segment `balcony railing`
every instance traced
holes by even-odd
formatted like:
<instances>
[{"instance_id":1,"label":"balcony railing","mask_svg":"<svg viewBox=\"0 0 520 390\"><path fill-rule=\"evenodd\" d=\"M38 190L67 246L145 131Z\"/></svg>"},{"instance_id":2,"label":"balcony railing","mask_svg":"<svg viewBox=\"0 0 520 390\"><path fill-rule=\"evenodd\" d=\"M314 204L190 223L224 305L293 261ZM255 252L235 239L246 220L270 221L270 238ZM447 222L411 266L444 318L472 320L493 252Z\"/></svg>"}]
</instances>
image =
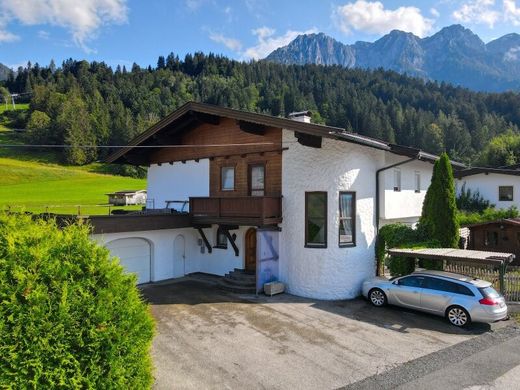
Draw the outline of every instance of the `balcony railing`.
<instances>
[{"instance_id":1,"label":"balcony railing","mask_svg":"<svg viewBox=\"0 0 520 390\"><path fill-rule=\"evenodd\" d=\"M256 197L251 196L247 197L190 197L190 213L195 223L222 223L252 225L258 226L275 224L280 223L282 219L281 206L281 197L274 197L270 196Z\"/></svg>"}]
</instances>

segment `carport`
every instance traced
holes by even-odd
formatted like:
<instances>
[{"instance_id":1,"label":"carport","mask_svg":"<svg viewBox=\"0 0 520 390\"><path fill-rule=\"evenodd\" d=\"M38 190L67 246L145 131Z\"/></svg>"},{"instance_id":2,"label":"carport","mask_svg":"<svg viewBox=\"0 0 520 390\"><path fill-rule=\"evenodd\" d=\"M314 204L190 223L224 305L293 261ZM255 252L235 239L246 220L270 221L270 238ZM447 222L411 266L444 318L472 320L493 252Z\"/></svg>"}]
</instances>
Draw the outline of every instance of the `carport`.
<instances>
[{"instance_id":1,"label":"carport","mask_svg":"<svg viewBox=\"0 0 520 390\"><path fill-rule=\"evenodd\" d=\"M448 248L434 248L412 249L405 249L393 248L386 251L391 256L412 258L452 262L461 264L465 264L479 266L492 266L499 269L499 278L500 292L504 295L505 291L504 276L507 270L507 265L514 261L515 255L511 253L494 252L471 250Z\"/></svg>"}]
</instances>

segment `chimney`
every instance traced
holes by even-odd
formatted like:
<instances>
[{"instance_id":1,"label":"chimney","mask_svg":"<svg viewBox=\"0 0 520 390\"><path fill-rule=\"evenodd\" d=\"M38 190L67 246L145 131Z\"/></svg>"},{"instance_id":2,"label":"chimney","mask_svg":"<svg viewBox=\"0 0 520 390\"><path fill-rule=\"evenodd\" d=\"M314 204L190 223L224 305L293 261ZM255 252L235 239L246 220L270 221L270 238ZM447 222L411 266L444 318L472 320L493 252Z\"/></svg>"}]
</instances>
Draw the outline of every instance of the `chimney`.
<instances>
[{"instance_id":1,"label":"chimney","mask_svg":"<svg viewBox=\"0 0 520 390\"><path fill-rule=\"evenodd\" d=\"M288 118L293 120L307 123L311 123L311 111L303 111L299 112L293 112L288 115Z\"/></svg>"}]
</instances>

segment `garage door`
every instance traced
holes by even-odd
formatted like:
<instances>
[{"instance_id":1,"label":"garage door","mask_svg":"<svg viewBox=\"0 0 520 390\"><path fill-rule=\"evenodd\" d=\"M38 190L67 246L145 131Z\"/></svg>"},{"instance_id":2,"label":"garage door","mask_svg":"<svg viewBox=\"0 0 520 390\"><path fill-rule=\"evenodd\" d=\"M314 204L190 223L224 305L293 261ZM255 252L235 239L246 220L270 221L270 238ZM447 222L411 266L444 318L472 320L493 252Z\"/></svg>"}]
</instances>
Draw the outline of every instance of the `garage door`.
<instances>
[{"instance_id":1,"label":"garage door","mask_svg":"<svg viewBox=\"0 0 520 390\"><path fill-rule=\"evenodd\" d=\"M126 239L119 239L108 243L106 246L110 251L112 255L118 257L127 272L135 273L138 278L138 284L146 283L151 281L151 250L150 245L146 240L139 238L128 238Z\"/></svg>"}]
</instances>

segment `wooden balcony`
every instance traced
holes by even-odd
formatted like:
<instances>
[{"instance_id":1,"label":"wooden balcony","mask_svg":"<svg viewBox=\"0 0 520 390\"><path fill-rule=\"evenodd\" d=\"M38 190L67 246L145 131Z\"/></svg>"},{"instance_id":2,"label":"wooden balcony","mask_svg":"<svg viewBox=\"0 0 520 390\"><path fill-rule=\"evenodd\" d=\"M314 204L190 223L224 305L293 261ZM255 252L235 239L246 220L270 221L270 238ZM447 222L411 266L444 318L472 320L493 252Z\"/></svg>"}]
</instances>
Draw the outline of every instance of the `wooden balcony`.
<instances>
[{"instance_id":1,"label":"wooden balcony","mask_svg":"<svg viewBox=\"0 0 520 390\"><path fill-rule=\"evenodd\" d=\"M190 212L193 224L220 224L231 225L254 226L261 226L276 225L282 221L281 204L281 197L275 197L269 196L259 197L250 196L246 197L190 197Z\"/></svg>"}]
</instances>

